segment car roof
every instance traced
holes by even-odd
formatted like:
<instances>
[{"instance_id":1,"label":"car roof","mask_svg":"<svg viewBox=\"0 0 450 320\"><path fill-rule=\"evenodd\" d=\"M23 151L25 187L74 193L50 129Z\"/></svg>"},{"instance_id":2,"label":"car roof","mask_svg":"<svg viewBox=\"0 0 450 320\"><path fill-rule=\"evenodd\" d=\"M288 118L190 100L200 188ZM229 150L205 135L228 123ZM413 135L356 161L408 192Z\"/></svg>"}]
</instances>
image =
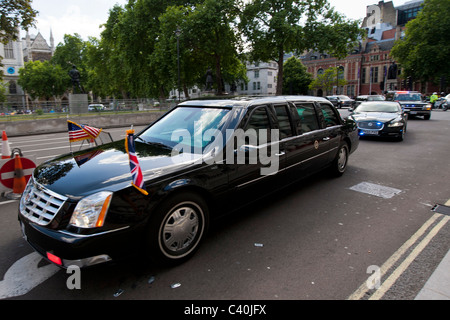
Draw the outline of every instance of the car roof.
<instances>
[{"instance_id":1,"label":"car roof","mask_svg":"<svg viewBox=\"0 0 450 320\"><path fill-rule=\"evenodd\" d=\"M400 107L400 104L398 102L390 101L381 100L379 101L367 101L361 102L361 104L357 107L368 105L377 105L381 104L385 105L388 104L395 105Z\"/></svg>"},{"instance_id":2,"label":"car roof","mask_svg":"<svg viewBox=\"0 0 450 320\"><path fill-rule=\"evenodd\" d=\"M244 97L239 97L215 99L209 99L203 100L201 99L182 102L179 106L192 106L215 107L240 107L244 108L259 104L269 104L284 103L288 101L293 102L325 102L329 103L329 101L324 98L320 97L306 96L284 96L264 97L242 96Z\"/></svg>"}]
</instances>

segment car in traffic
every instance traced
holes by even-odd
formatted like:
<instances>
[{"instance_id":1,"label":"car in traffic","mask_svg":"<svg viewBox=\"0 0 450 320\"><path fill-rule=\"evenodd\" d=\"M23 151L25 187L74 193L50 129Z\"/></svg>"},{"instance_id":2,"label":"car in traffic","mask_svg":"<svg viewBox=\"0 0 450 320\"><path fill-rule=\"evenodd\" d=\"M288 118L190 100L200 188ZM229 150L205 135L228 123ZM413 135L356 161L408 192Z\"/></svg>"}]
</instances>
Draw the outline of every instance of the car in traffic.
<instances>
[{"instance_id":1,"label":"car in traffic","mask_svg":"<svg viewBox=\"0 0 450 320\"><path fill-rule=\"evenodd\" d=\"M429 102L423 101L422 97L420 93L416 91L393 91L386 94L386 100L390 101L394 101L399 103L404 111L410 116L408 117L422 116L425 120L429 120L431 118L432 106Z\"/></svg>"},{"instance_id":2,"label":"car in traffic","mask_svg":"<svg viewBox=\"0 0 450 320\"><path fill-rule=\"evenodd\" d=\"M342 103L339 97L337 96L326 96L325 98L331 102L332 102L332 103L336 108L340 108L342 107Z\"/></svg>"},{"instance_id":3,"label":"car in traffic","mask_svg":"<svg viewBox=\"0 0 450 320\"><path fill-rule=\"evenodd\" d=\"M191 101L181 103L139 133L132 135L134 141L133 164L142 169L143 187L138 189L132 182L130 150L125 139L57 157L42 164L35 169L20 200L18 216L24 237L38 253L54 264L66 268L73 265L83 267L130 258L146 259L170 265L180 263L193 255L205 237L210 221L243 207L316 172L326 169L332 177L345 174L350 155L358 148L359 142L356 123L351 119L342 119L331 103L323 98L296 96L292 97L251 98Z\"/></svg>"},{"instance_id":4,"label":"car in traffic","mask_svg":"<svg viewBox=\"0 0 450 320\"><path fill-rule=\"evenodd\" d=\"M384 96L380 95L361 95L356 97L355 102L353 106L355 108L361 104L362 102L373 101L384 101L386 100Z\"/></svg>"},{"instance_id":5,"label":"car in traffic","mask_svg":"<svg viewBox=\"0 0 450 320\"><path fill-rule=\"evenodd\" d=\"M344 107L350 108L354 106L355 100L352 99L345 95L338 95L338 99L339 98L341 102L341 106Z\"/></svg>"},{"instance_id":6,"label":"car in traffic","mask_svg":"<svg viewBox=\"0 0 450 320\"><path fill-rule=\"evenodd\" d=\"M408 116L402 109L399 103L395 102L379 101L373 101L371 102L362 102L356 109L352 110L350 116L357 124L360 137L385 137L394 138L400 141L404 139L406 133Z\"/></svg>"}]
</instances>

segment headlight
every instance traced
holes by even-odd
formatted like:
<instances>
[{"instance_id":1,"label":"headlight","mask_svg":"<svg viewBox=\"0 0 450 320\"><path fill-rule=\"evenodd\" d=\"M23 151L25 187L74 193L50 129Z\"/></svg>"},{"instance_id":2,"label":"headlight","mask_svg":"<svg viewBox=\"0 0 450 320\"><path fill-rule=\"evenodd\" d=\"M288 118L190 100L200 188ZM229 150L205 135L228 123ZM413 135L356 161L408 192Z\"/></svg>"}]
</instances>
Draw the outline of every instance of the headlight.
<instances>
[{"instance_id":1,"label":"headlight","mask_svg":"<svg viewBox=\"0 0 450 320\"><path fill-rule=\"evenodd\" d=\"M424 109L425 110L427 111L432 110L432 105L431 104L427 104L426 108L425 106Z\"/></svg>"},{"instance_id":2,"label":"headlight","mask_svg":"<svg viewBox=\"0 0 450 320\"><path fill-rule=\"evenodd\" d=\"M389 122L388 127L399 127L403 126L403 123L399 121L395 121L390 123Z\"/></svg>"},{"instance_id":3,"label":"headlight","mask_svg":"<svg viewBox=\"0 0 450 320\"><path fill-rule=\"evenodd\" d=\"M76 227L83 228L94 228L103 226L106 216L111 200L112 196L112 192L106 192L104 191L91 195L80 200L75 209L70 220L70 224Z\"/></svg>"}]
</instances>

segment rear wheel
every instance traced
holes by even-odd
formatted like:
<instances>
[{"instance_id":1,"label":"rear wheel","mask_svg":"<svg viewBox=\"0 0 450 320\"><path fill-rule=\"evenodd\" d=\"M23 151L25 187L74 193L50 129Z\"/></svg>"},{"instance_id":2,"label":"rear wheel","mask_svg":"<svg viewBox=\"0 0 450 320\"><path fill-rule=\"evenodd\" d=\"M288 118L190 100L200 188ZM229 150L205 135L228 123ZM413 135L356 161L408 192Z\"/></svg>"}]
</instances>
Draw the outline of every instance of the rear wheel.
<instances>
[{"instance_id":1,"label":"rear wheel","mask_svg":"<svg viewBox=\"0 0 450 320\"><path fill-rule=\"evenodd\" d=\"M198 195L194 193L181 193L172 197L160 205L151 219L148 235L148 245L150 257L156 262L166 264L175 264L183 262L191 257L197 250L206 232L209 219L209 211L206 202Z\"/></svg>"},{"instance_id":2,"label":"rear wheel","mask_svg":"<svg viewBox=\"0 0 450 320\"><path fill-rule=\"evenodd\" d=\"M347 143L343 143L339 148L339 150L336 157L333 161L332 165L331 166L331 173L335 176L339 177L343 175L345 172L347 167L349 155L349 149Z\"/></svg>"}]
</instances>

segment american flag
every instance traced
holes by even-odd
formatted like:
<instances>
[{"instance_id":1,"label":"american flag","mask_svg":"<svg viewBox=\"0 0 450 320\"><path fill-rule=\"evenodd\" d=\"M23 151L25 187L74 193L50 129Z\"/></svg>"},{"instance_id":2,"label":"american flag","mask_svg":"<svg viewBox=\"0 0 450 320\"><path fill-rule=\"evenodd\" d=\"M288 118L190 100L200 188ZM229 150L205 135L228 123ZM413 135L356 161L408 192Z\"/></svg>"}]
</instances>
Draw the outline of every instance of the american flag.
<instances>
[{"instance_id":1,"label":"american flag","mask_svg":"<svg viewBox=\"0 0 450 320\"><path fill-rule=\"evenodd\" d=\"M143 174L137 157L135 149L134 136L135 130L127 130L127 135L125 141L125 147L128 154L129 158L131 173L133 180L132 185L145 195L148 195L148 192L145 190Z\"/></svg>"},{"instance_id":2,"label":"american flag","mask_svg":"<svg viewBox=\"0 0 450 320\"><path fill-rule=\"evenodd\" d=\"M92 127L85 125L80 125L76 123L69 120L66 121L68 122L69 140L71 142L75 142L84 140L88 139L95 140L100 134L102 130L94 127Z\"/></svg>"}]
</instances>

